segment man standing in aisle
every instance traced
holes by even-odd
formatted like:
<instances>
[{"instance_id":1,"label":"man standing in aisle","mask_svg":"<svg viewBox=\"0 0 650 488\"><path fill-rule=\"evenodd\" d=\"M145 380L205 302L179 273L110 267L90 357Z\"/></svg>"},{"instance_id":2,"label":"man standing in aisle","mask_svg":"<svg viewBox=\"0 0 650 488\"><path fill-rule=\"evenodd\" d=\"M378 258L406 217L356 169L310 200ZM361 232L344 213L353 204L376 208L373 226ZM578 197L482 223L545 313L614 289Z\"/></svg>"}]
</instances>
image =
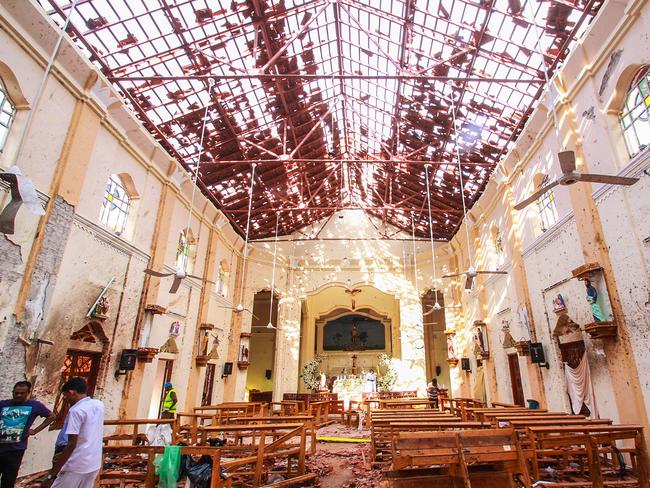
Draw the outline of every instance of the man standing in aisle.
<instances>
[{"instance_id":1,"label":"man standing in aisle","mask_svg":"<svg viewBox=\"0 0 650 488\"><path fill-rule=\"evenodd\" d=\"M13 488L27 445L27 439L41 431L54 421L56 415L39 401L31 399L31 383L27 381L19 381L14 386L11 400L0 401L0 488ZM46 418L38 427L30 429L37 416Z\"/></svg>"},{"instance_id":2,"label":"man standing in aisle","mask_svg":"<svg viewBox=\"0 0 650 488\"><path fill-rule=\"evenodd\" d=\"M102 402L87 396L87 384L82 378L72 378L63 385L62 394L71 406L67 414L65 432L67 436L67 443L61 453L57 458L48 478L54 480L51 488L92 488L101 465L102 457L104 406Z\"/></svg>"},{"instance_id":3,"label":"man standing in aisle","mask_svg":"<svg viewBox=\"0 0 650 488\"><path fill-rule=\"evenodd\" d=\"M167 419L174 418L177 408L178 398L176 392L171 382L166 382L164 385L164 396L162 412L162 418Z\"/></svg>"}]
</instances>

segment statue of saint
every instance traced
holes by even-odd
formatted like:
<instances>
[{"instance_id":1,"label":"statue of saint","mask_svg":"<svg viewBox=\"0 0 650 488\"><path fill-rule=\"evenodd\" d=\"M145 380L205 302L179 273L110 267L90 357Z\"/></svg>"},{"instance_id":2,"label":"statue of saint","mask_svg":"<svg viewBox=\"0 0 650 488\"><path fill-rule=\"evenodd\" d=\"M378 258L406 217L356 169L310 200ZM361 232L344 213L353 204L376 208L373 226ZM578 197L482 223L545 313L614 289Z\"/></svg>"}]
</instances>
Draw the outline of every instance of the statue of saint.
<instances>
[{"instance_id":1,"label":"statue of saint","mask_svg":"<svg viewBox=\"0 0 650 488\"><path fill-rule=\"evenodd\" d=\"M591 283L589 279L585 279L585 284L587 293L586 297L587 301L590 305L594 321L598 322L602 322L606 320L605 316L603 312L598 303L598 293L595 287Z\"/></svg>"},{"instance_id":2,"label":"statue of saint","mask_svg":"<svg viewBox=\"0 0 650 488\"><path fill-rule=\"evenodd\" d=\"M358 340L358 336L359 334L356 322L353 322L350 334L351 338L351 344L357 344Z\"/></svg>"},{"instance_id":3,"label":"statue of saint","mask_svg":"<svg viewBox=\"0 0 650 488\"><path fill-rule=\"evenodd\" d=\"M451 359L456 359L454 346L453 339L451 335L447 335L447 340L448 358Z\"/></svg>"},{"instance_id":4,"label":"statue of saint","mask_svg":"<svg viewBox=\"0 0 650 488\"><path fill-rule=\"evenodd\" d=\"M563 298L561 294L558 294L553 300L553 309L555 313L563 312L567 310L566 305Z\"/></svg>"}]
</instances>

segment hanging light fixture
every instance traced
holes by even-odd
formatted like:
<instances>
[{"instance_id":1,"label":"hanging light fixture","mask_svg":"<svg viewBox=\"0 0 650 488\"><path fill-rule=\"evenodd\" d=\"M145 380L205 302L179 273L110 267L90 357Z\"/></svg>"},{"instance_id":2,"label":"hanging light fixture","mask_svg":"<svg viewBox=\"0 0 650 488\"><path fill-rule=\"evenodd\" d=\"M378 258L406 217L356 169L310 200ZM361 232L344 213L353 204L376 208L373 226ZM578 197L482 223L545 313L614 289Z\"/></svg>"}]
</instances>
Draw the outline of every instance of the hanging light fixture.
<instances>
[{"instance_id":1,"label":"hanging light fixture","mask_svg":"<svg viewBox=\"0 0 650 488\"><path fill-rule=\"evenodd\" d=\"M457 165L458 169L460 190L463 212L463 218L466 237L467 251L469 266L468 270L464 272L443 275L444 278L458 277L464 275L466 276L465 286L465 290L471 290L474 282L474 278L479 274L508 274L504 271L492 270L476 270L473 265L471 248L469 234L469 227L467 219L467 209L465 200L462 168L460 156L459 139L458 128L456 124L456 112L454 98L453 87L451 90L451 104L452 120L454 135L454 141Z\"/></svg>"},{"instance_id":2,"label":"hanging light fixture","mask_svg":"<svg viewBox=\"0 0 650 488\"><path fill-rule=\"evenodd\" d=\"M253 163L251 173L251 181L249 189L249 198L246 229L245 236L245 244L243 250L243 259L241 276L239 286L240 284L239 302L235 307L227 306L221 306L217 308L233 309L237 314L246 311L250 313L253 317L257 319L251 310L245 308L242 302L244 281L244 277L247 269L248 247L248 242L250 227L253 194L256 163Z\"/></svg>"},{"instance_id":3,"label":"hanging light fixture","mask_svg":"<svg viewBox=\"0 0 650 488\"><path fill-rule=\"evenodd\" d=\"M202 124L197 155L198 157L192 179L193 184L192 189L190 204L188 212L187 224L185 228L185 237L188 238L188 233L190 228L192 215L195 203L195 198L200 166L204 148L204 139L207 121L209 120L208 113L210 104L206 103L204 114L202 118ZM145 274L156 277L162 277L175 276L170 288L169 293L174 294L177 292L183 279L189 277L209 283L214 284L214 282L199 276L191 275L186 272L186 264L183 266L177 266L176 272L168 273L161 272L148 268L144 270ZM210 94L216 83L213 78L208 78L208 93ZM189 242L183 245L189 245Z\"/></svg>"},{"instance_id":4,"label":"hanging light fixture","mask_svg":"<svg viewBox=\"0 0 650 488\"><path fill-rule=\"evenodd\" d=\"M273 308L274 290L276 264L277 250L278 237L279 221L279 212L276 212L276 223L275 232L274 249L272 271L271 291L270 302L269 317L269 321L266 328L271 329L277 329L272 323Z\"/></svg>"},{"instance_id":5,"label":"hanging light fixture","mask_svg":"<svg viewBox=\"0 0 650 488\"><path fill-rule=\"evenodd\" d=\"M428 214L430 237L430 242L432 258L432 270L433 282L435 298L435 302L433 306L434 310L439 310L442 308L438 300L438 292L436 284L437 278L437 274L435 258L435 250L433 238L432 218L431 211L430 191L429 170L432 166L429 164L425 164L425 172L427 195Z\"/></svg>"}]
</instances>

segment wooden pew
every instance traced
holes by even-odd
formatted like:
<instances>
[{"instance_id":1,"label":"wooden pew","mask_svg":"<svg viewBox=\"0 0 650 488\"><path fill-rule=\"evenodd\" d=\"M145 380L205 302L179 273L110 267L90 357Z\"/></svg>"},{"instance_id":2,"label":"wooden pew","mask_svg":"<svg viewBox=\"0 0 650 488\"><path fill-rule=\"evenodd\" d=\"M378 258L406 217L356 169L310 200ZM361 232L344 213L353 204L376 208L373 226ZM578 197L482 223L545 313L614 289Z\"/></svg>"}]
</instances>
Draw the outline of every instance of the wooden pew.
<instances>
[{"instance_id":1,"label":"wooden pew","mask_svg":"<svg viewBox=\"0 0 650 488\"><path fill-rule=\"evenodd\" d=\"M104 445L108 445L111 443L116 442L122 445L146 445L149 443L145 432L140 432L140 428L152 425L170 425L172 432L172 440L175 438L177 427L175 419L121 419L117 420L104 420L104 426L116 426L114 433L103 436Z\"/></svg>"},{"instance_id":2,"label":"wooden pew","mask_svg":"<svg viewBox=\"0 0 650 488\"><path fill-rule=\"evenodd\" d=\"M215 434L236 435L240 442L236 445L226 445L219 448L222 452L222 457L231 459L222 461L222 465L233 479L233 485L243 484L256 487L261 485L264 465L265 461L278 458L287 458L287 472L282 474L286 479L272 486L289 486L303 483L316 477L316 473L306 473L305 467L307 423L258 423L256 424L230 424L209 426L201 428L201 444L207 444L210 437ZM246 438L251 442L243 442ZM298 443L293 442L298 438Z\"/></svg>"},{"instance_id":3,"label":"wooden pew","mask_svg":"<svg viewBox=\"0 0 650 488\"><path fill-rule=\"evenodd\" d=\"M515 487L515 481L518 477L525 486L530 486L531 482L526 463L518 443L513 429L486 429L442 432L410 432L398 434L394 441L392 470L389 476L391 486L398 487L425 486L447 487L458 486L455 481L459 481L466 487L494 488ZM416 485L410 479L409 473L416 479Z\"/></svg>"},{"instance_id":4,"label":"wooden pew","mask_svg":"<svg viewBox=\"0 0 650 488\"><path fill-rule=\"evenodd\" d=\"M136 484L145 488L154 488L157 484L157 477L155 473L154 460L156 455L164 452L164 446L104 446L103 451L103 461L99 476L99 487L119 487ZM232 486L231 478L222 481L220 472L221 464L221 449L191 446L181 446L181 454L187 454L205 456L209 456L212 461L210 488L228 488Z\"/></svg>"},{"instance_id":5,"label":"wooden pew","mask_svg":"<svg viewBox=\"0 0 650 488\"><path fill-rule=\"evenodd\" d=\"M427 398L409 398L405 399L385 399L379 400L379 410L390 409L420 408L431 408L431 401Z\"/></svg>"},{"instance_id":6,"label":"wooden pew","mask_svg":"<svg viewBox=\"0 0 650 488\"><path fill-rule=\"evenodd\" d=\"M370 436L371 442L371 456L373 465L380 465L387 464L392 444L392 439L393 431L391 424L398 422L405 423L412 426L423 423L430 425L434 423L439 423L445 426L451 423L456 423L460 422L460 418L444 414L437 416L421 416L415 417L393 416L382 418L375 417L372 419Z\"/></svg>"},{"instance_id":7,"label":"wooden pew","mask_svg":"<svg viewBox=\"0 0 650 488\"><path fill-rule=\"evenodd\" d=\"M529 409L522 407L500 407L496 408L476 407L467 407L466 410L469 419L479 421L485 421L484 414L487 413L510 413L521 412L523 413L531 411ZM546 410L535 410L538 412L546 412Z\"/></svg>"},{"instance_id":8,"label":"wooden pew","mask_svg":"<svg viewBox=\"0 0 650 488\"><path fill-rule=\"evenodd\" d=\"M562 426L531 426L527 429L534 455L533 478L540 480L544 470L540 469L540 463L555 466L556 474L563 475L571 474L574 478L583 476L583 480L550 480L550 486L592 486L596 488L602 488L610 486L637 486L641 488L650 488L650 464L642 425L586 425ZM631 470L621 465L621 460L625 462L625 454L630 458ZM573 462L580 468L578 473L569 473L569 468L575 471L569 462ZM621 446L621 441L629 445Z\"/></svg>"}]
</instances>

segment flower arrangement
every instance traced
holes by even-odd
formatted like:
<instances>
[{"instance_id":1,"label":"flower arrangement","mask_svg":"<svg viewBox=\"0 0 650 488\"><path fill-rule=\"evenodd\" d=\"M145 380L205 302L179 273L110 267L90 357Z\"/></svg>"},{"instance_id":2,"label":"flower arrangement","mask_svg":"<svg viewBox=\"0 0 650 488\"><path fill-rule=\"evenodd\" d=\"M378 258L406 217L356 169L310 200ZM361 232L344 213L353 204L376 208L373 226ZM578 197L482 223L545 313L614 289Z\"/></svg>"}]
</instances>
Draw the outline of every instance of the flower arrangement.
<instances>
[{"instance_id":1,"label":"flower arrangement","mask_svg":"<svg viewBox=\"0 0 650 488\"><path fill-rule=\"evenodd\" d=\"M309 360L303 367L300 375L306 387L311 391L318 391L320 384L320 376L319 371L320 365L323 361L325 359L324 356L316 355L313 359Z\"/></svg>"},{"instance_id":2,"label":"flower arrangement","mask_svg":"<svg viewBox=\"0 0 650 488\"><path fill-rule=\"evenodd\" d=\"M384 353L378 355L379 368L385 370L385 373L378 377L377 382L377 387L378 391L391 391L397 379L397 374L396 370L392 367L392 356Z\"/></svg>"}]
</instances>

